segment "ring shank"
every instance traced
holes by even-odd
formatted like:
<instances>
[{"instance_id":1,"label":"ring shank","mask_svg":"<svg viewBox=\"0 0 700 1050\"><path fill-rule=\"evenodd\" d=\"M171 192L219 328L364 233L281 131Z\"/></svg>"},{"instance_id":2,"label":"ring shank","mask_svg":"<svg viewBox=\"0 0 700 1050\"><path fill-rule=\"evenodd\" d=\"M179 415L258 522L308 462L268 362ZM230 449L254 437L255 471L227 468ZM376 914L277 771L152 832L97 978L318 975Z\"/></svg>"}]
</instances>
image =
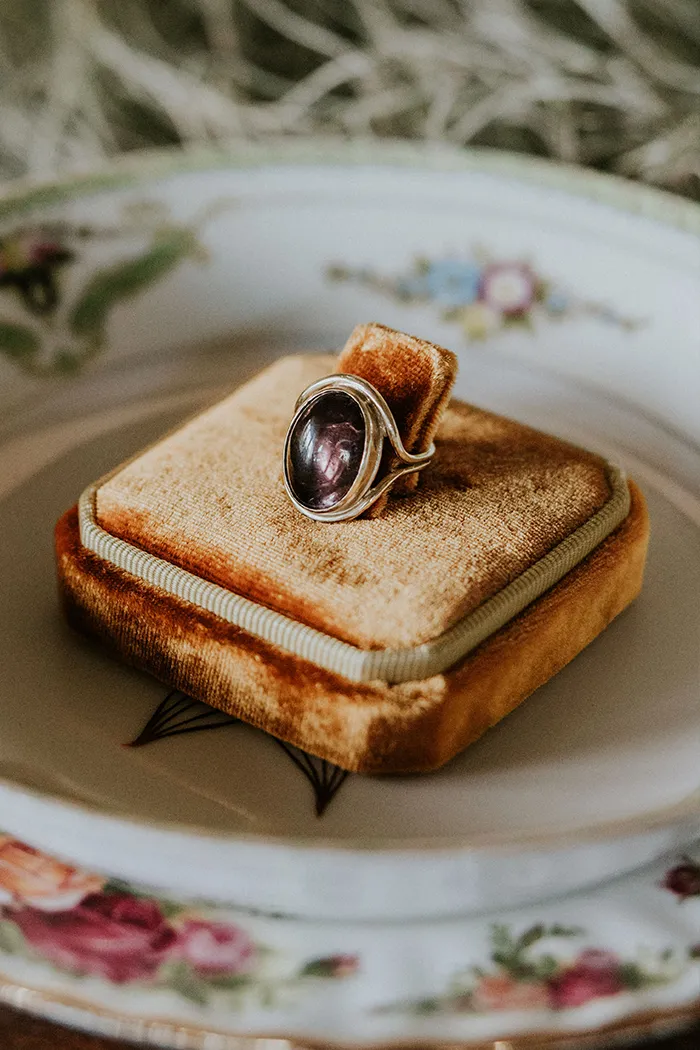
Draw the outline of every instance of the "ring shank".
<instances>
[{"instance_id":1,"label":"ring shank","mask_svg":"<svg viewBox=\"0 0 700 1050\"><path fill-rule=\"evenodd\" d=\"M425 468L434 455L435 447L433 442L426 451L412 454L405 449L396 421L384 397L371 383L361 377L344 373L338 373L320 379L305 389L297 400L294 414L286 435L284 451L284 478L286 490L293 504L303 514L315 521L335 522L351 520L363 514L400 479ZM365 443L358 473L347 493L332 507L321 509L311 508L299 500L292 483L291 445L293 435L302 415L314 401L319 400L327 393L340 393L348 394L360 407L365 423ZM375 480L380 468L387 439L399 465L392 468L375 484Z\"/></svg>"}]
</instances>

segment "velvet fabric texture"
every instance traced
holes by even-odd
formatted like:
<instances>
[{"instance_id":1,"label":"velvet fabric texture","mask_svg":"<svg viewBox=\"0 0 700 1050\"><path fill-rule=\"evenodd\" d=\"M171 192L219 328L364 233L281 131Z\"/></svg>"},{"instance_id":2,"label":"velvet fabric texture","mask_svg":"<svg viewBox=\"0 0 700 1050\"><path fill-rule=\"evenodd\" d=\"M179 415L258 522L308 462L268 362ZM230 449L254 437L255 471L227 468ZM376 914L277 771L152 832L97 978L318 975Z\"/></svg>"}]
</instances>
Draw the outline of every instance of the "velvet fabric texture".
<instances>
[{"instance_id":1,"label":"velvet fabric texture","mask_svg":"<svg viewBox=\"0 0 700 1050\"><path fill-rule=\"evenodd\" d=\"M394 685L353 683L288 654L109 565L81 545L76 507L57 523L56 544L59 583L66 615L73 626L107 644L121 659L154 675L157 679L348 770L364 773L409 773L435 770L494 725L584 648L635 598L641 586L648 538L648 521L643 496L631 482L632 505L627 519L590 556L547 593L447 672L422 681Z\"/></svg>"},{"instance_id":2,"label":"velvet fabric texture","mask_svg":"<svg viewBox=\"0 0 700 1050\"><path fill-rule=\"evenodd\" d=\"M303 354L282 359L227 398L125 465L97 489L95 511L99 525L111 534L236 593L363 649L412 647L433 640L501 590L596 513L611 497L605 464L599 457L519 424L458 401L445 405L454 376L455 359L446 351L375 325L357 329L340 358ZM625 521L564 579L450 669L427 679L396 684L354 682L285 652L103 560L82 545L75 508L60 519L56 535L59 586L70 623L108 644L119 656L164 682L349 770L368 773L421 772L439 767L509 712L578 653L635 597L641 586L649 528L643 498L633 483L631 510ZM342 369L363 375L386 395L410 451L426 448L435 433L437 452L415 492L389 502L380 517L330 525L309 520L294 509L283 490L281 460L284 437L298 394L315 379Z\"/></svg>"},{"instance_id":3,"label":"velvet fabric texture","mask_svg":"<svg viewBox=\"0 0 700 1050\"><path fill-rule=\"evenodd\" d=\"M338 359L337 371L357 375L371 383L384 397L397 423L405 449L412 454L427 451L435 435L457 375L458 365L457 358L451 351L421 339L376 323L356 326ZM376 501L366 514L369 518L379 517L390 499L418 488L421 474L417 472L399 479L389 492Z\"/></svg>"},{"instance_id":4,"label":"velvet fabric texture","mask_svg":"<svg viewBox=\"0 0 700 1050\"><path fill-rule=\"evenodd\" d=\"M415 494L390 501L380 518L330 524L307 520L288 501L282 481L282 447L297 396L309 383L339 368L337 358L304 354L281 359L235 393L132 461L99 488L96 498L96 520L106 531L227 589L363 649L409 648L435 639L513 580L598 511L611 495L604 463L596 456L514 422L455 400L446 408L436 439L437 451Z\"/></svg>"}]
</instances>

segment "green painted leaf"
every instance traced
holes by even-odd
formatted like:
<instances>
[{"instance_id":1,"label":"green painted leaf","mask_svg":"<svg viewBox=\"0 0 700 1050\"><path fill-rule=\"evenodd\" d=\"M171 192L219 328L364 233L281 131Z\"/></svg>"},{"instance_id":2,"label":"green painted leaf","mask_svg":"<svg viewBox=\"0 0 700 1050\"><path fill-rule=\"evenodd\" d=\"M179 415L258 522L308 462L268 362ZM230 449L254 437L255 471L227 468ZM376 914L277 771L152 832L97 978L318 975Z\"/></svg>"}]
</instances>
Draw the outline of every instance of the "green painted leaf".
<instances>
[{"instance_id":1,"label":"green painted leaf","mask_svg":"<svg viewBox=\"0 0 700 1050\"><path fill-rule=\"evenodd\" d=\"M24 937L21 932L14 923L4 920L0 922L0 952L6 954L18 954L23 952L25 947Z\"/></svg>"},{"instance_id":2,"label":"green painted leaf","mask_svg":"<svg viewBox=\"0 0 700 1050\"><path fill-rule=\"evenodd\" d=\"M341 282L349 279L350 275L349 269L341 264L334 264L336 263L328 265L326 269L326 275L329 280L333 282Z\"/></svg>"},{"instance_id":3,"label":"green painted leaf","mask_svg":"<svg viewBox=\"0 0 700 1050\"><path fill-rule=\"evenodd\" d=\"M442 1002L440 998L435 997L433 998L427 998L416 1001L413 1005L413 1012L420 1016L433 1014L439 1011L442 1005Z\"/></svg>"},{"instance_id":4,"label":"green painted leaf","mask_svg":"<svg viewBox=\"0 0 700 1050\"><path fill-rule=\"evenodd\" d=\"M203 1006L208 1003L207 987L189 968L185 963L174 965L169 975L168 984L176 992L191 1002Z\"/></svg>"},{"instance_id":5,"label":"green painted leaf","mask_svg":"<svg viewBox=\"0 0 700 1050\"><path fill-rule=\"evenodd\" d=\"M494 950L501 951L510 952L514 949L515 944L508 925L497 923L493 923L491 930L491 937Z\"/></svg>"},{"instance_id":6,"label":"green painted leaf","mask_svg":"<svg viewBox=\"0 0 700 1050\"><path fill-rule=\"evenodd\" d=\"M531 927L524 932L519 939L516 946L516 950L520 952L525 950L543 938L547 932L546 927L542 924L538 924Z\"/></svg>"},{"instance_id":7,"label":"green painted leaf","mask_svg":"<svg viewBox=\"0 0 700 1050\"><path fill-rule=\"evenodd\" d=\"M568 938L580 936L585 932L582 927L572 926L567 926L559 924L555 924L548 927L546 932L547 936L554 937L561 937Z\"/></svg>"},{"instance_id":8,"label":"green painted leaf","mask_svg":"<svg viewBox=\"0 0 700 1050\"><path fill-rule=\"evenodd\" d=\"M253 979L249 974L232 974L228 975L224 974L209 978L207 982L208 985L219 990L233 991L237 991L252 985Z\"/></svg>"},{"instance_id":9,"label":"green painted leaf","mask_svg":"<svg viewBox=\"0 0 700 1050\"><path fill-rule=\"evenodd\" d=\"M171 901L167 899L159 898L158 901L159 906L162 913L166 919L171 919L180 915L183 910L183 905L180 903Z\"/></svg>"},{"instance_id":10,"label":"green painted leaf","mask_svg":"<svg viewBox=\"0 0 700 1050\"><path fill-rule=\"evenodd\" d=\"M182 259L196 250L197 244L194 232L185 228L175 228L159 232L152 247L141 255L98 271L93 276L74 305L69 318L71 330L78 336L93 335L103 329L111 309L118 303L136 294L161 279L175 268Z\"/></svg>"},{"instance_id":11,"label":"green painted leaf","mask_svg":"<svg viewBox=\"0 0 700 1050\"><path fill-rule=\"evenodd\" d=\"M332 976L332 960L325 958L318 958L307 962L302 968L298 974L302 977L327 977Z\"/></svg>"},{"instance_id":12,"label":"green painted leaf","mask_svg":"<svg viewBox=\"0 0 700 1050\"><path fill-rule=\"evenodd\" d=\"M633 990L641 989L646 984L650 983L648 979L640 968L640 967L633 963L627 962L620 965L619 974L621 979L626 988Z\"/></svg>"},{"instance_id":13,"label":"green painted leaf","mask_svg":"<svg viewBox=\"0 0 700 1050\"><path fill-rule=\"evenodd\" d=\"M273 1009L276 1003L276 988L271 984L261 984L258 988L260 1005L265 1009Z\"/></svg>"},{"instance_id":14,"label":"green painted leaf","mask_svg":"<svg viewBox=\"0 0 700 1050\"><path fill-rule=\"evenodd\" d=\"M56 354L54 358L54 370L60 374L67 375L73 375L80 371L82 364L82 359L80 355L68 349L61 349Z\"/></svg>"},{"instance_id":15,"label":"green painted leaf","mask_svg":"<svg viewBox=\"0 0 700 1050\"><path fill-rule=\"evenodd\" d=\"M552 282L539 278L535 284L535 300L541 303L545 301L552 289Z\"/></svg>"},{"instance_id":16,"label":"green painted leaf","mask_svg":"<svg viewBox=\"0 0 700 1050\"><path fill-rule=\"evenodd\" d=\"M38 353L40 346L39 338L30 328L13 322L0 321L0 352L13 359L21 362L26 361Z\"/></svg>"},{"instance_id":17,"label":"green painted leaf","mask_svg":"<svg viewBox=\"0 0 700 1050\"><path fill-rule=\"evenodd\" d=\"M560 964L556 958L550 954L546 954L537 960L534 965L536 977L541 980L546 980L552 977L560 969Z\"/></svg>"},{"instance_id":18,"label":"green painted leaf","mask_svg":"<svg viewBox=\"0 0 700 1050\"><path fill-rule=\"evenodd\" d=\"M503 315L502 322L503 326L507 328L522 328L530 330L534 330L534 323L531 313L525 312L511 315Z\"/></svg>"},{"instance_id":19,"label":"green painted leaf","mask_svg":"<svg viewBox=\"0 0 700 1050\"><path fill-rule=\"evenodd\" d=\"M139 896L138 891L129 883L121 879L115 877L107 880L103 887L103 892L111 894L112 893L129 894L133 896Z\"/></svg>"}]
</instances>

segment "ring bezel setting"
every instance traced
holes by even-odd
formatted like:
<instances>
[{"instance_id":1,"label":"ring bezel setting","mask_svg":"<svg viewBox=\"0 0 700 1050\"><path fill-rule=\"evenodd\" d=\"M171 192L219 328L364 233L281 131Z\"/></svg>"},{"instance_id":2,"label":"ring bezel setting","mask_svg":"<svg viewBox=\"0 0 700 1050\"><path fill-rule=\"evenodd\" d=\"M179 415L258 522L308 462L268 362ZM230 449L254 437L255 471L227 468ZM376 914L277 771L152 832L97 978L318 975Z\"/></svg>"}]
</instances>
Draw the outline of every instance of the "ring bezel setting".
<instances>
[{"instance_id":1,"label":"ring bezel setting","mask_svg":"<svg viewBox=\"0 0 700 1050\"><path fill-rule=\"evenodd\" d=\"M405 448L394 417L384 397L372 384L358 376L338 373L314 382L303 391L296 402L294 415L287 431L284 449L284 482L287 493L295 508L312 520L328 522L349 521L363 514L400 478L425 468L433 457L435 447L433 443L424 453L410 454ZM303 502L294 488L292 454L297 427L310 408L331 393L342 393L348 395L360 409L364 423L365 433L363 451L356 475L348 489L332 506L325 508L314 508ZM387 440L394 452L388 470L377 481Z\"/></svg>"}]
</instances>

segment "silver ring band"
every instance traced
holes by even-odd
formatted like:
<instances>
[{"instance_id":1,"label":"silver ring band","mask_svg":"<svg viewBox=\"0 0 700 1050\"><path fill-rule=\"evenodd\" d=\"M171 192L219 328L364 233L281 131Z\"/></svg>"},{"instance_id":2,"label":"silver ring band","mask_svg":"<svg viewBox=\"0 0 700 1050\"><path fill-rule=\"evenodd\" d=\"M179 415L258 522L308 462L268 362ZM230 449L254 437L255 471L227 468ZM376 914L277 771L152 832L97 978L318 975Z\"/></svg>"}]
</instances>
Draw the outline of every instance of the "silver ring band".
<instances>
[{"instance_id":1,"label":"silver ring band","mask_svg":"<svg viewBox=\"0 0 700 1050\"><path fill-rule=\"evenodd\" d=\"M284 483L291 502L302 514L316 521L335 522L351 520L361 515L401 477L423 469L428 465L435 451L434 443L424 453L412 454L405 449L394 417L385 399L373 385L356 375L335 374L313 383L302 392L295 406L295 413L287 432L284 449ZM334 451L314 436L315 418L324 412L324 401L329 405L328 396L335 396L333 420L325 429L339 434ZM310 474L315 473L320 485L325 484L326 493L323 499L310 498L306 487L300 481L302 461ZM394 454L385 472L378 478L387 440ZM356 423L342 420L342 404L347 404L348 414ZM350 399L356 408L338 398L338 394ZM363 430L364 436L361 454L358 448ZM349 441L342 435L350 435Z\"/></svg>"}]
</instances>

